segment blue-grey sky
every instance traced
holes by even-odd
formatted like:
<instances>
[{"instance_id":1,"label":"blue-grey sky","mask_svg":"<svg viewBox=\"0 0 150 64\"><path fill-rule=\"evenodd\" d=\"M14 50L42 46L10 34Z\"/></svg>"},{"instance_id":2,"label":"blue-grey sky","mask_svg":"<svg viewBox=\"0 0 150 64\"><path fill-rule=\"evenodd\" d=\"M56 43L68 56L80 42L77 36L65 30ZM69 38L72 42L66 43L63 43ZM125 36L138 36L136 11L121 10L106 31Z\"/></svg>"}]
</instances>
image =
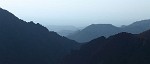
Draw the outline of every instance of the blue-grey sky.
<instances>
[{"instance_id":1,"label":"blue-grey sky","mask_svg":"<svg viewBox=\"0 0 150 64\"><path fill-rule=\"evenodd\" d=\"M2 7L4 9L8 10L14 14L18 17L24 20L29 21L40 22L38 23L53 25L68 25L81 26L85 26L91 24L103 24L108 23L106 24L121 25L126 25L136 21L146 19L150 19L150 0L0 0L0 7Z\"/></svg>"}]
</instances>

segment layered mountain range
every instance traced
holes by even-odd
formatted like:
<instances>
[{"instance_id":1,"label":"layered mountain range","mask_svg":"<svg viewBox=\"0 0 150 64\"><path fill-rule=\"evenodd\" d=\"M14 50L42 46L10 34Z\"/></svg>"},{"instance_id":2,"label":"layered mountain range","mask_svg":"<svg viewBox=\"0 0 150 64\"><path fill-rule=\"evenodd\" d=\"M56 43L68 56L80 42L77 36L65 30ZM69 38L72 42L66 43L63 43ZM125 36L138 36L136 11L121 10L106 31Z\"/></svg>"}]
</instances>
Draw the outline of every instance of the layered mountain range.
<instances>
[{"instance_id":1,"label":"layered mountain range","mask_svg":"<svg viewBox=\"0 0 150 64\"><path fill-rule=\"evenodd\" d=\"M71 40L65 37L63 37L54 32L49 31L49 30L38 23L37 24L31 21L32 22L26 22L20 19L8 11L5 10L0 8L0 64L150 64L150 32L149 28L150 20L145 20L139 21L127 26L121 27L116 27L110 24L93 24L82 30L77 32L76 35L78 38L80 43L81 42L87 42L83 44L82 45L73 40ZM81 39L78 37L82 37Z\"/></svg>"},{"instance_id":2,"label":"layered mountain range","mask_svg":"<svg viewBox=\"0 0 150 64\"><path fill-rule=\"evenodd\" d=\"M62 64L150 64L150 30L149 30L139 34L133 34L124 32L116 34L116 35L111 36L107 38L103 36L93 40L81 46L80 50L73 50L71 54L66 56L62 62Z\"/></svg>"},{"instance_id":3,"label":"layered mountain range","mask_svg":"<svg viewBox=\"0 0 150 64\"><path fill-rule=\"evenodd\" d=\"M67 36L68 38L76 41L81 43L86 42L88 42L96 38L103 36L108 37L115 34L122 32L126 32L130 33L137 34L150 29L150 20L141 20L143 21L138 21L126 26L120 27L113 26L112 24L93 24L89 26L82 30L76 32Z\"/></svg>"}]
</instances>

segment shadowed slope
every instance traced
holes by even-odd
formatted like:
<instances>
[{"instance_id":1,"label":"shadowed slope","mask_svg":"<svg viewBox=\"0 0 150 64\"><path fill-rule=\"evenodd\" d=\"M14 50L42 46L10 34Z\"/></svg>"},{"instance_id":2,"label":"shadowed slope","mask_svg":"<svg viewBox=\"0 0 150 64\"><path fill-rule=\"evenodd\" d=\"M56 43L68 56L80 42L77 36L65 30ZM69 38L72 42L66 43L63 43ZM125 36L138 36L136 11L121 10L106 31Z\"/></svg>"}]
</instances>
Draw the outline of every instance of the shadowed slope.
<instances>
[{"instance_id":1,"label":"shadowed slope","mask_svg":"<svg viewBox=\"0 0 150 64\"><path fill-rule=\"evenodd\" d=\"M101 37L93 40L83 45L82 45L80 50L73 51L70 55L66 56L63 63L66 64L149 64L150 62L150 50L149 52L150 46L150 30L149 30L139 34L133 34L124 32L108 37L110 38Z\"/></svg>"},{"instance_id":2,"label":"shadowed slope","mask_svg":"<svg viewBox=\"0 0 150 64\"><path fill-rule=\"evenodd\" d=\"M67 39L67 38L59 36L57 33L53 32L49 32L48 29L37 23L38 24L36 24L32 22L26 22L16 17L12 14L5 10L1 9L0 10L0 63L3 64L54 64L60 60L63 56L69 53L71 49L77 48L78 44L75 41Z\"/></svg>"}]
</instances>

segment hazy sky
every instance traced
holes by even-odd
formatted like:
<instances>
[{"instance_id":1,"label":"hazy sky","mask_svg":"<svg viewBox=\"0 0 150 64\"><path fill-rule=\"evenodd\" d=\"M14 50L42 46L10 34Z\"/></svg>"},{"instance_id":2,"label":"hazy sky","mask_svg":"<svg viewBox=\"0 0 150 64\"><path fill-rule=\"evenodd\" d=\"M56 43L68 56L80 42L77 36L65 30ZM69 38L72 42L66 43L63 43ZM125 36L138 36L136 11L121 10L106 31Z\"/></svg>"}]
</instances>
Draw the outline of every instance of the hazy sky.
<instances>
[{"instance_id":1,"label":"hazy sky","mask_svg":"<svg viewBox=\"0 0 150 64\"><path fill-rule=\"evenodd\" d=\"M138 20L149 19L150 19L150 0L0 0L0 7L2 7L4 9L8 10L20 18L27 21L31 21L38 22L43 24L58 25L68 25L81 26L90 25L88 24L107 23L117 25L129 24Z\"/></svg>"}]
</instances>

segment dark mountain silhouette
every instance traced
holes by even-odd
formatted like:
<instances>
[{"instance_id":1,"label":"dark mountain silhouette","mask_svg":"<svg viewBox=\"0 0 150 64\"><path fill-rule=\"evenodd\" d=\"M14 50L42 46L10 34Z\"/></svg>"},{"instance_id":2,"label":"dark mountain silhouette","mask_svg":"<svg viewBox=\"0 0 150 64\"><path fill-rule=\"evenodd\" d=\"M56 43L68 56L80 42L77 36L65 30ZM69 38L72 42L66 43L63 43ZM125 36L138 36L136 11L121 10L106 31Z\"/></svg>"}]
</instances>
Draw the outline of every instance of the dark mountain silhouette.
<instances>
[{"instance_id":1,"label":"dark mountain silhouette","mask_svg":"<svg viewBox=\"0 0 150 64\"><path fill-rule=\"evenodd\" d=\"M150 64L150 30L149 30L139 34L133 34L124 32L108 37L110 38L100 37L89 42L81 46L80 50L73 50L71 54L66 56L62 62L62 64Z\"/></svg>"},{"instance_id":2,"label":"dark mountain silhouette","mask_svg":"<svg viewBox=\"0 0 150 64\"><path fill-rule=\"evenodd\" d=\"M64 37L59 36L57 33L53 32L49 32L47 28L44 27L38 23L36 24L32 22L26 22L18 18L14 15L7 11L0 8L0 64L58 64L59 61L62 57L70 52L70 50L74 49L78 47L78 43L72 40L70 40Z\"/></svg>"},{"instance_id":3,"label":"dark mountain silhouette","mask_svg":"<svg viewBox=\"0 0 150 64\"><path fill-rule=\"evenodd\" d=\"M110 24L93 24L80 31L74 33L68 36L66 36L70 39L80 42L80 43L92 41L90 40L103 36L108 37L112 35L116 34L120 32L126 32L136 34L138 34L142 32L150 29L150 20L141 20L143 21L138 21L131 24L127 26L117 27Z\"/></svg>"}]
</instances>

